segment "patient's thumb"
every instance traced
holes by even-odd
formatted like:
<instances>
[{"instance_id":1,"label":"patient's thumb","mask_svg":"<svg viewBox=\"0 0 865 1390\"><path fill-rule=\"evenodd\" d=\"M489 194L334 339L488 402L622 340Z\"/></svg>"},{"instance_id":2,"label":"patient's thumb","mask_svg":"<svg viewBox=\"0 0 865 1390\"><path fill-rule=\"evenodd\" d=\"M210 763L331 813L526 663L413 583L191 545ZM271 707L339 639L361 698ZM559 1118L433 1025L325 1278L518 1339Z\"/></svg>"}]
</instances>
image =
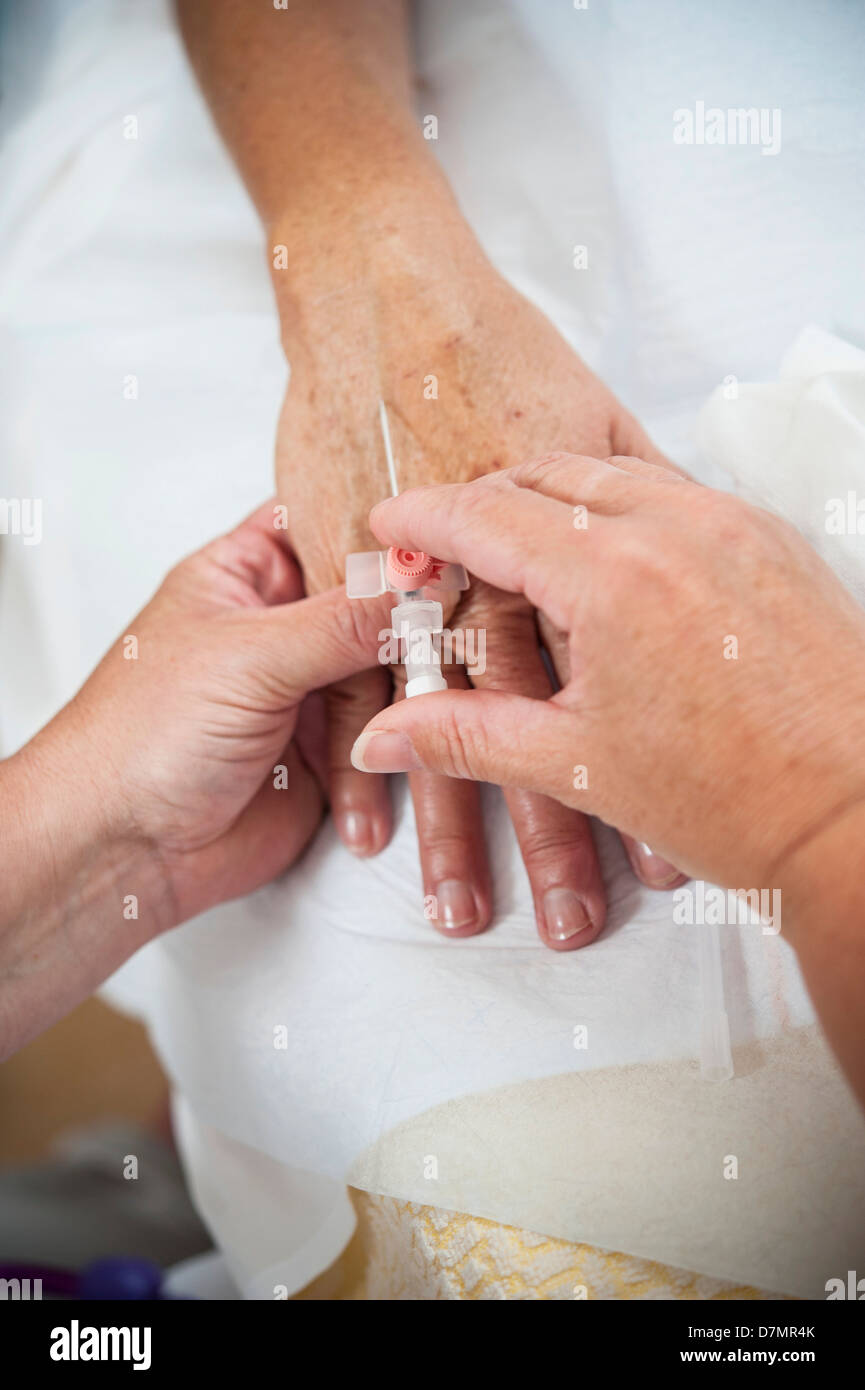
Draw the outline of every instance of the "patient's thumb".
<instances>
[{"instance_id":1,"label":"patient's thumb","mask_svg":"<svg viewBox=\"0 0 865 1390\"><path fill-rule=\"evenodd\" d=\"M353 766L367 772L427 771L542 792L574 806L579 803L579 793L574 790L572 748L575 741L574 715L554 703L494 691L448 691L403 700L377 715L358 737L351 752Z\"/></svg>"}]
</instances>

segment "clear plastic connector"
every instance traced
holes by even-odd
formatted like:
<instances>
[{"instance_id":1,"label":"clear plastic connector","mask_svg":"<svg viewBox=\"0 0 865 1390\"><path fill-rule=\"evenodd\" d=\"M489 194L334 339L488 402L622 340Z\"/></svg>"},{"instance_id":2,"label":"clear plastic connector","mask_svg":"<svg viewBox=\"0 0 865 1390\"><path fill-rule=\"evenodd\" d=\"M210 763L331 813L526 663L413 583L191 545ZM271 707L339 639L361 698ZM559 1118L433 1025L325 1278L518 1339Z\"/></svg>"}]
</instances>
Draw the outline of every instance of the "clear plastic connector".
<instances>
[{"instance_id":1,"label":"clear plastic connector","mask_svg":"<svg viewBox=\"0 0 865 1390\"><path fill-rule=\"evenodd\" d=\"M399 639L401 656L406 669L406 697L448 689L442 672L438 636L442 632L443 612L441 603L423 596L426 591L462 591L469 587L468 575L462 565L446 563L421 551L393 547L388 551L352 553L346 559L346 593L352 599L372 598L391 591L402 600L392 608L393 634Z\"/></svg>"}]
</instances>

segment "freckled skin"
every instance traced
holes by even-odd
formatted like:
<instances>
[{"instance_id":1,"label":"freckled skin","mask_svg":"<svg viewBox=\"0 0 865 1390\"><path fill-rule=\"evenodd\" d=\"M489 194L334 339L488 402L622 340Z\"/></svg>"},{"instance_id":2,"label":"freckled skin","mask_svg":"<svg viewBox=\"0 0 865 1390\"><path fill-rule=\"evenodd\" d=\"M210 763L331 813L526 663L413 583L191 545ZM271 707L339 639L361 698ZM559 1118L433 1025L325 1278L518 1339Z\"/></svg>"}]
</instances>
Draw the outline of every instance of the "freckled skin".
<instances>
[{"instance_id":1,"label":"freckled skin","mask_svg":"<svg viewBox=\"0 0 865 1390\"><path fill-rule=\"evenodd\" d=\"M276 467L278 494L289 506L289 529L309 586L319 590L341 580L345 553L374 546L365 520L371 506L389 492L377 410L379 398L386 401L400 489L429 483L465 481L555 450L604 457L614 453L636 454L665 463L633 418L565 342L547 319L485 264L480 275L472 257L464 275L452 256L442 267L425 264L420 275L409 256L407 266L392 263L368 284L366 296L332 294L304 314L299 332L286 342L293 376L277 430ZM423 394L430 376L436 377L437 399ZM323 510L329 519L326 528L318 523Z\"/></svg>"}]
</instances>

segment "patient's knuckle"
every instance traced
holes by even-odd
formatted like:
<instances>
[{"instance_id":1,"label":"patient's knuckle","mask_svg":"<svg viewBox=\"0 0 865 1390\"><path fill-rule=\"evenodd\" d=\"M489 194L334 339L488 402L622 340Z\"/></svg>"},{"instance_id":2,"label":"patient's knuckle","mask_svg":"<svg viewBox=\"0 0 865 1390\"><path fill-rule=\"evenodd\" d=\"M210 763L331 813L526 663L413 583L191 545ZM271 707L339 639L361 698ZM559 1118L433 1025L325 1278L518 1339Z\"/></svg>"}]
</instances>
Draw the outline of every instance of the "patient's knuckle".
<instances>
[{"instance_id":1,"label":"patient's knuckle","mask_svg":"<svg viewBox=\"0 0 865 1390\"><path fill-rule=\"evenodd\" d=\"M474 613L476 632L484 631L485 643L484 670L473 674L474 683L487 689L519 689L526 671L538 662L538 638L534 609L521 597L502 595L500 600L490 602L486 610Z\"/></svg>"},{"instance_id":2,"label":"patient's knuckle","mask_svg":"<svg viewBox=\"0 0 865 1390\"><path fill-rule=\"evenodd\" d=\"M359 721L363 722L382 707L381 690L362 677L356 676L347 680L335 683L327 689L325 696L329 719L333 725L347 725L352 726Z\"/></svg>"},{"instance_id":3,"label":"patient's knuckle","mask_svg":"<svg viewBox=\"0 0 865 1390\"><path fill-rule=\"evenodd\" d=\"M573 828L553 825L536 824L522 829L520 836L520 844L524 859L536 865L560 861L563 856L573 852L574 846Z\"/></svg>"},{"instance_id":4,"label":"patient's knuckle","mask_svg":"<svg viewBox=\"0 0 865 1390\"><path fill-rule=\"evenodd\" d=\"M500 691L516 693L521 685L522 670L518 662L510 660L492 662L488 659L485 671L472 675L472 682L476 688L493 691Z\"/></svg>"},{"instance_id":5,"label":"patient's knuckle","mask_svg":"<svg viewBox=\"0 0 865 1390\"><path fill-rule=\"evenodd\" d=\"M466 836L451 828L436 825L431 827L425 827L423 833L424 846L427 851L438 856L444 861L453 862L461 855L465 853L466 845Z\"/></svg>"}]
</instances>

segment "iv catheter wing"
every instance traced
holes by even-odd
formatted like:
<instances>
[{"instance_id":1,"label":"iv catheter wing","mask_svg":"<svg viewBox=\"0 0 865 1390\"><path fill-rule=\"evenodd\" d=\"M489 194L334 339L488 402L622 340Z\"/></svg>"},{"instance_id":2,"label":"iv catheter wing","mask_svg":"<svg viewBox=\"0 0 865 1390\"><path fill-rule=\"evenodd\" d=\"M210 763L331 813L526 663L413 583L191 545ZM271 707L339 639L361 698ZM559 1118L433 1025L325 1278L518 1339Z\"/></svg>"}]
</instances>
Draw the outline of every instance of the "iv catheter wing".
<instances>
[{"instance_id":1,"label":"iv catheter wing","mask_svg":"<svg viewBox=\"0 0 865 1390\"><path fill-rule=\"evenodd\" d=\"M349 554L346 559L346 591L349 598L355 599L375 597L387 592L400 593L412 586L407 578L398 584L393 583L389 575L388 552L378 551ZM462 565L440 562L429 556L431 563L430 571L419 587L424 589L462 591L469 587L468 575Z\"/></svg>"},{"instance_id":2,"label":"iv catheter wing","mask_svg":"<svg viewBox=\"0 0 865 1390\"><path fill-rule=\"evenodd\" d=\"M388 587L385 570L385 553L380 551L375 552L355 553L349 554L346 559L346 588L347 596L352 599L359 599L379 596L387 591Z\"/></svg>"}]
</instances>

